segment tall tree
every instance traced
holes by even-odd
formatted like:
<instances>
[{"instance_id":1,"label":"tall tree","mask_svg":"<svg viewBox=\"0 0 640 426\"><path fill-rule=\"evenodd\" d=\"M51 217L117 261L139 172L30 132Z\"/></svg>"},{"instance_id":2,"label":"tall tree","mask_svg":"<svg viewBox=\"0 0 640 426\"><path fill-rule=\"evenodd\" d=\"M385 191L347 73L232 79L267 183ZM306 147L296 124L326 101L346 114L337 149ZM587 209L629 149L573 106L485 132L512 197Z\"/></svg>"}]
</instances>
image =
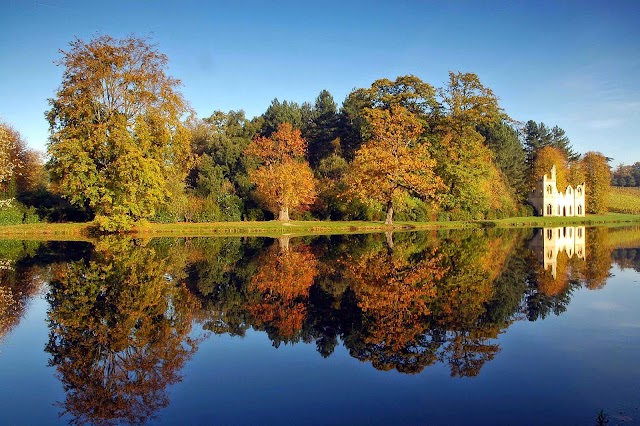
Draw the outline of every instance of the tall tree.
<instances>
[{"instance_id":1,"label":"tall tree","mask_svg":"<svg viewBox=\"0 0 640 426\"><path fill-rule=\"evenodd\" d=\"M438 104L435 97L436 91L433 86L412 75L398 76L394 82L386 78L377 80L368 88L356 89L349 94L343 104L340 115L340 134L346 158L351 159L364 140L368 139L370 136L365 115L365 111L372 108L389 109L393 106L403 107L420 119L424 127L430 122L426 118L436 113L438 109Z\"/></svg>"},{"instance_id":2,"label":"tall tree","mask_svg":"<svg viewBox=\"0 0 640 426\"><path fill-rule=\"evenodd\" d=\"M581 161L585 177L585 208L588 213L601 214L606 213L608 197L610 189L611 173L607 157L598 152L587 152Z\"/></svg>"},{"instance_id":3,"label":"tall tree","mask_svg":"<svg viewBox=\"0 0 640 426\"><path fill-rule=\"evenodd\" d=\"M507 184L520 199L524 198L526 193L526 156L522 144L519 139L517 131L502 119L500 122L479 126L478 130L485 139L485 143L493 153L496 166L499 168Z\"/></svg>"},{"instance_id":4,"label":"tall tree","mask_svg":"<svg viewBox=\"0 0 640 426\"><path fill-rule=\"evenodd\" d=\"M289 123L295 128L305 131L310 120L310 111L311 109L309 105L300 105L296 102L286 101L280 102L276 97L262 116L263 118L262 125L260 132L262 136L269 137L272 133L276 132L279 126L284 123Z\"/></svg>"},{"instance_id":5,"label":"tall tree","mask_svg":"<svg viewBox=\"0 0 640 426\"><path fill-rule=\"evenodd\" d=\"M312 204L316 195L314 177L310 168L304 157L306 150L306 141L302 138L300 130L294 129L290 123L284 123L279 126L277 131L267 138L262 136L256 137L248 147L244 153L258 157L262 163L260 167L250 172L250 178L256 186L256 193L258 197L269 210L278 216L278 220L289 221L289 209L306 208Z\"/></svg>"},{"instance_id":6,"label":"tall tree","mask_svg":"<svg viewBox=\"0 0 640 426\"><path fill-rule=\"evenodd\" d=\"M503 113L498 103L498 99L489 88L483 86L476 74L450 72L448 84L439 90L441 102L440 115L433 121L437 132L433 136L432 152L438 163L436 172L443 180L447 188L443 197L443 206L450 216L455 218L480 217L491 212L499 212L503 214L513 213L515 203L493 161L493 154L484 143L484 138L478 131L479 126L490 125L502 119Z\"/></svg>"},{"instance_id":7,"label":"tall tree","mask_svg":"<svg viewBox=\"0 0 640 426\"><path fill-rule=\"evenodd\" d=\"M334 152L335 148L332 143L338 136L337 131L338 118L337 111L337 106L328 90L322 90L316 99L312 112L311 122L306 133L306 138L308 142L308 157L310 165L315 169L323 158L326 158Z\"/></svg>"},{"instance_id":8,"label":"tall tree","mask_svg":"<svg viewBox=\"0 0 640 426\"><path fill-rule=\"evenodd\" d=\"M50 127L49 164L53 179L62 194L75 204L92 208L97 214L107 218L102 224L107 231L127 226L131 221L152 216L156 207L164 198L170 178L182 179L186 176L189 160L188 133L181 122L181 117L188 107L177 89L180 82L165 73L169 59L146 40L131 36L118 40L104 34L87 42L80 39L70 42L70 51L61 51L63 57L57 64L64 67L62 82L47 114Z\"/></svg>"},{"instance_id":9,"label":"tall tree","mask_svg":"<svg viewBox=\"0 0 640 426\"><path fill-rule=\"evenodd\" d=\"M389 110L376 108L366 111L372 137L365 142L357 152L350 172L347 177L347 181L353 192L362 199L375 201L386 204L386 224L393 224L394 203L401 197L412 195L431 200L436 199L436 192L442 188L442 182L434 173L435 163L428 151L428 143L419 140L423 127L417 117L402 106L394 105Z\"/></svg>"},{"instance_id":10,"label":"tall tree","mask_svg":"<svg viewBox=\"0 0 640 426\"><path fill-rule=\"evenodd\" d=\"M525 125L523 129L524 144L527 157L527 165L531 168L535 162L540 149L549 146L559 149L563 152L569 163L575 162L580 159L580 155L574 151L564 130L557 126L550 128L541 122L537 123L530 119Z\"/></svg>"}]
</instances>

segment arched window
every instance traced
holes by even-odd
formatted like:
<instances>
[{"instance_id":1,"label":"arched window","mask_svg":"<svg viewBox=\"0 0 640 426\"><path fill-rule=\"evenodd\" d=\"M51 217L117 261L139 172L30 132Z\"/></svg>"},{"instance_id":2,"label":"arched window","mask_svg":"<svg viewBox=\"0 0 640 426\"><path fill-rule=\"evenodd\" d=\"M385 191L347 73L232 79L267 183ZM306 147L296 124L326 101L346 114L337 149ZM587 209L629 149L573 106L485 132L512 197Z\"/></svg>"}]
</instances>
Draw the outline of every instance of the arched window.
<instances>
[{"instance_id":1,"label":"arched window","mask_svg":"<svg viewBox=\"0 0 640 426\"><path fill-rule=\"evenodd\" d=\"M553 235L552 233L552 229L548 229L547 232L547 238L550 240L552 240Z\"/></svg>"},{"instance_id":2,"label":"arched window","mask_svg":"<svg viewBox=\"0 0 640 426\"><path fill-rule=\"evenodd\" d=\"M573 214L572 210L572 206L570 204L569 209L569 215L572 216Z\"/></svg>"},{"instance_id":3,"label":"arched window","mask_svg":"<svg viewBox=\"0 0 640 426\"><path fill-rule=\"evenodd\" d=\"M560 216L561 214L561 207L559 204L557 207L557 215Z\"/></svg>"},{"instance_id":4,"label":"arched window","mask_svg":"<svg viewBox=\"0 0 640 426\"><path fill-rule=\"evenodd\" d=\"M582 188L580 187L577 188L578 195L582 195Z\"/></svg>"},{"instance_id":5,"label":"arched window","mask_svg":"<svg viewBox=\"0 0 640 426\"><path fill-rule=\"evenodd\" d=\"M572 238L572 232L573 228L569 228L569 238Z\"/></svg>"},{"instance_id":6,"label":"arched window","mask_svg":"<svg viewBox=\"0 0 640 426\"><path fill-rule=\"evenodd\" d=\"M571 194L571 189L569 186L567 189L567 194L571 195L569 194Z\"/></svg>"},{"instance_id":7,"label":"arched window","mask_svg":"<svg viewBox=\"0 0 640 426\"><path fill-rule=\"evenodd\" d=\"M577 234L578 232L578 237L581 238L582 236L582 228L578 228Z\"/></svg>"},{"instance_id":8,"label":"arched window","mask_svg":"<svg viewBox=\"0 0 640 426\"><path fill-rule=\"evenodd\" d=\"M552 187L553 186L549 185L547 187L547 194L552 194Z\"/></svg>"},{"instance_id":9,"label":"arched window","mask_svg":"<svg viewBox=\"0 0 640 426\"><path fill-rule=\"evenodd\" d=\"M552 250L548 250L547 256L549 260L553 259L553 252Z\"/></svg>"},{"instance_id":10,"label":"arched window","mask_svg":"<svg viewBox=\"0 0 640 426\"><path fill-rule=\"evenodd\" d=\"M578 205L577 209L578 215L581 215L582 213L582 206L580 205Z\"/></svg>"},{"instance_id":11,"label":"arched window","mask_svg":"<svg viewBox=\"0 0 640 426\"><path fill-rule=\"evenodd\" d=\"M551 204L548 204L547 209L547 213L548 215L552 215L553 211L552 213L552 208Z\"/></svg>"}]
</instances>

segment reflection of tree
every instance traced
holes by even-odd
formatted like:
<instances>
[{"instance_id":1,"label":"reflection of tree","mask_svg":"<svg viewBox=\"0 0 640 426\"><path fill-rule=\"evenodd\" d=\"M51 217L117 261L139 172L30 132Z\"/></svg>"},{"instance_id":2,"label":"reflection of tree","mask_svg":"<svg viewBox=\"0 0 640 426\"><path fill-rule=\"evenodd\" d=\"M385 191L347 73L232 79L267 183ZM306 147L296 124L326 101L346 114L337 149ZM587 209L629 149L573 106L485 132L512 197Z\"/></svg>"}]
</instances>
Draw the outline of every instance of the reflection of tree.
<instances>
[{"instance_id":1,"label":"reflection of tree","mask_svg":"<svg viewBox=\"0 0 640 426\"><path fill-rule=\"evenodd\" d=\"M498 316L496 322L487 312L488 305L504 306L505 301L492 299L496 294L493 283L502 276L494 271L505 263L517 242L513 237L492 239L484 236L457 233L461 237L432 242L418 247L413 241L397 241L392 251L373 245L365 252L349 258L346 263L347 275L352 285L358 309L362 311L362 327L345 335L345 343L356 358L371 361L375 368L386 370L395 369L402 372L415 373L437 361L449 363L453 376L476 376L483 364L493 358L499 349L497 344L491 343L506 324L506 318L511 318L519 306L517 302L511 304L511 312ZM499 298L506 298L501 292Z\"/></svg>"},{"instance_id":2,"label":"reflection of tree","mask_svg":"<svg viewBox=\"0 0 640 426\"><path fill-rule=\"evenodd\" d=\"M407 246L397 244L392 252L380 246L361 256L354 258L348 258L346 264L347 274L353 285L353 289L358 301L358 305L366 319L365 324L366 330L363 343L366 348L363 352L371 352L368 356L377 368L385 369L396 368L410 369L420 359L424 360L425 353L429 352L431 360L436 360L432 350L426 352L417 348L413 341L423 333L431 312L429 306L436 294L435 284L447 270L439 266L441 255L437 255L432 248L411 256L407 252ZM430 342L427 347L432 347Z\"/></svg>"},{"instance_id":3,"label":"reflection of tree","mask_svg":"<svg viewBox=\"0 0 640 426\"><path fill-rule=\"evenodd\" d=\"M187 268L188 273L187 282L190 290L200 300L202 307L200 314L204 328L218 334L228 333L233 336L243 336L249 326L246 311L247 297L245 288L247 277L251 275L253 268L244 261L253 258L253 249L249 243L255 243L257 239L252 239L247 242L239 238L203 238L192 241L188 249L193 253L194 259Z\"/></svg>"},{"instance_id":4,"label":"reflection of tree","mask_svg":"<svg viewBox=\"0 0 640 426\"><path fill-rule=\"evenodd\" d=\"M612 258L615 263L622 269L630 268L635 270L636 272L640 272L640 249L636 248L626 248L622 249L617 249L612 252Z\"/></svg>"},{"instance_id":5,"label":"reflection of tree","mask_svg":"<svg viewBox=\"0 0 640 426\"><path fill-rule=\"evenodd\" d=\"M585 285L591 289L598 289L603 287L610 276L610 270L612 261L611 256L612 250L608 241L608 237L609 229L602 227L588 228L586 235L587 253L584 271L584 277Z\"/></svg>"},{"instance_id":6,"label":"reflection of tree","mask_svg":"<svg viewBox=\"0 0 640 426\"><path fill-rule=\"evenodd\" d=\"M279 244L270 246L258 259L258 267L249 284L249 291L254 291L260 293L260 298L249 306L249 311L256 321L256 328L265 328L277 345L280 341L292 341L301 330L306 314L310 287L313 283L317 273L317 260L307 245L299 244L290 246L287 237L279 239Z\"/></svg>"},{"instance_id":7,"label":"reflection of tree","mask_svg":"<svg viewBox=\"0 0 640 426\"><path fill-rule=\"evenodd\" d=\"M73 243L51 242L45 243L34 241L0 240L0 340L10 332L18 324L23 316L31 298L43 291L43 287L51 272L57 265L70 259L78 259L92 246L87 243Z\"/></svg>"},{"instance_id":8,"label":"reflection of tree","mask_svg":"<svg viewBox=\"0 0 640 426\"><path fill-rule=\"evenodd\" d=\"M168 273L171 267L168 259L161 258L150 248L139 246L129 240L109 240L99 244L91 260L74 262L57 272L51 281L51 289L47 297L50 307L48 314L50 335L46 350L51 354L50 365L56 366L66 392L66 399L62 405L65 411L73 416L72 424L112 424L119 423L140 424L151 418L156 411L169 403L165 387L180 380L179 371L196 349L197 342L188 337L191 325L193 299L185 288L175 284Z\"/></svg>"}]
</instances>

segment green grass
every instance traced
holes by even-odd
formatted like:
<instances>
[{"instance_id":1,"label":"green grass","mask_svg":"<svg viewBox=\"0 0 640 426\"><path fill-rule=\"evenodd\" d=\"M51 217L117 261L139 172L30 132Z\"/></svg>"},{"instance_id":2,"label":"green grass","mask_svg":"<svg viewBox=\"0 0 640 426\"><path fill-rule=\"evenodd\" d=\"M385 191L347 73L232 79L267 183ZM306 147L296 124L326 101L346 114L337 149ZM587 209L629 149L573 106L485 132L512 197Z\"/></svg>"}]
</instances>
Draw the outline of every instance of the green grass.
<instances>
[{"instance_id":1,"label":"green grass","mask_svg":"<svg viewBox=\"0 0 640 426\"><path fill-rule=\"evenodd\" d=\"M611 213L606 215L589 215L585 217L517 217L505 219L473 221L429 222L397 222L392 226L388 226L381 222L351 221L347 222L333 221L292 221L285 223L276 221L256 222L177 223L167 224L152 223L136 226L130 234L140 237L168 237L211 236L215 235L228 236L262 236L275 237L283 235L323 235L353 233L382 232L392 230L417 230L495 227L534 227L570 225L611 226L640 223L640 215ZM51 224L41 223L18 225L0 226L0 238L7 239L70 240L90 240L90 223Z\"/></svg>"},{"instance_id":2,"label":"green grass","mask_svg":"<svg viewBox=\"0 0 640 426\"><path fill-rule=\"evenodd\" d=\"M611 190L608 201L608 210L612 212L636 214L640 214L640 187L611 187Z\"/></svg>"}]
</instances>

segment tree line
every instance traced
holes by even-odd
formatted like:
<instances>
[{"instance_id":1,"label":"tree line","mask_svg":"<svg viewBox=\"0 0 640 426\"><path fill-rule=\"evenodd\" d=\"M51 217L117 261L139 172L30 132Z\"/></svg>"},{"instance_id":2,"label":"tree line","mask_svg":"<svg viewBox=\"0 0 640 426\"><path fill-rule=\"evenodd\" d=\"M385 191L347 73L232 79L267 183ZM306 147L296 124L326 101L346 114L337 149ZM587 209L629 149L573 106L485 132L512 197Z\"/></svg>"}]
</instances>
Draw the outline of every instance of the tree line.
<instances>
[{"instance_id":1,"label":"tree line","mask_svg":"<svg viewBox=\"0 0 640 426\"><path fill-rule=\"evenodd\" d=\"M447 220L495 218L533 213L524 201L538 178L556 164L560 191L567 184L587 183L587 209L594 213L603 212L610 175L606 157L598 153L576 154L563 129L531 121L523 125L511 119L500 105L498 98L474 73L451 72L443 87L436 87L412 75L377 80L369 87L353 89L339 107L329 92L323 89L312 104L273 100L264 114L250 119L241 111L215 111L207 118L198 118L179 91L180 81L166 74L168 58L147 40L131 36L120 40L104 35L87 41L75 39L58 63L64 70L61 84L46 113L50 128L47 164L25 158L33 155L22 146L23 156L5 154L13 141L21 141L19 134L2 124L0 186L3 193L56 219L54 212L66 212L61 219L93 218L103 230L127 229L134 221L149 220L158 222L290 219L373 220ZM17 164L34 171L34 177L26 179Z\"/></svg>"}]
</instances>

